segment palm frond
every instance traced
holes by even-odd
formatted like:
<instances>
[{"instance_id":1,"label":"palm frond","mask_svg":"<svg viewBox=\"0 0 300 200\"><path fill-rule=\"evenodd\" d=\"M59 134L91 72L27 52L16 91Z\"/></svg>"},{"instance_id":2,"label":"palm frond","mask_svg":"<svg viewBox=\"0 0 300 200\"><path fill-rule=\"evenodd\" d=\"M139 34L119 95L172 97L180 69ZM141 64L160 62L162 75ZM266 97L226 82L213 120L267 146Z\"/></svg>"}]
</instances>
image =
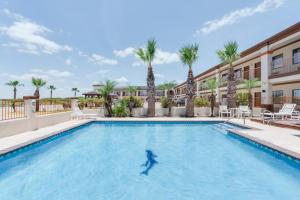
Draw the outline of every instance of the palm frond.
<instances>
[{"instance_id":1,"label":"palm frond","mask_svg":"<svg viewBox=\"0 0 300 200\"><path fill-rule=\"evenodd\" d=\"M147 60L144 50L145 49L140 48L136 51L136 55L144 62L148 61Z\"/></svg>"},{"instance_id":2,"label":"palm frond","mask_svg":"<svg viewBox=\"0 0 300 200\"><path fill-rule=\"evenodd\" d=\"M114 90L114 89L117 84L115 81L107 80L104 85L100 90L101 95L105 98L109 96Z\"/></svg>"},{"instance_id":3,"label":"palm frond","mask_svg":"<svg viewBox=\"0 0 300 200\"><path fill-rule=\"evenodd\" d=\"M238 53L238 45L236 41L231 41L224 45L224 49L222 50L218 50L217 53L218 56L222 62L227 64L231 64L241 56Z\"/></svg>"},{"instance_id":4,"label":"palm frond","mask_svg":"<svg viewBox=\"0 0 300 200\"><path fill-rule=\"evenodd\" d=\"M156 50L156 43L155 39L149 39L147 44L147 48L148 62L152 62L155 56Z\"/></svg>"},{"instance_id":5,"label":"palm frond","mask_svg":"<svg viewBox=\"0 0 300 200\"><path fill-rule=\"evenodd\" d=\"M161 90L170 90L174 88L177 84L176 81L170 81L172 82L168 82L158 85L157 88Z\"/></svg>"},{"instance_id":6,"label":"palm frond","mask_svg":"<svg viewBox=\"0 0 300 200\"><path fill-rule=\"evenodd\" d=\"M190 68L194 62L198 59L198 44L191 44L193 45L189 45L185 46L179 50L180 56L180 58L183 64L188 65Z\"/></svg>"},{"instance_id":7,"label":"palm frond","mask_svg":"<svg viewBox=\"0 0 300 200\"><path fill-rule=\"evenodd\" d=\"M156 43L155 39L149 39L147 43L147 47L145 49L141 48L140 48L136 51L136 55L144 62L148 64L152 64L150 63L154 60L156 51Z\"/></svg>"},{"instance_id":8,"label":"palm frond","mask_svg":"<svg viewBox=\"0 0 300 200\"><path fill-rule=\"evenodd\" d=\"M46 85L47 81L43 80L44 79L32 77L32 83L36 88L40 88Z\"/></svg>"},{"instance_id":9,"label":"palm frond","mask_svg":"<svg viewBox=\"0 0 300 200\"><path fill-rule=\"evenodd\" d=\"M206 86L209 90L214 91L218 86L218 80L217 82L216 78L210 78L212 79L208 79L206 82Z\"/></svg>"},{"instance_id":10,"label":"palm frond","mask_svg":"<svg viewBox=\"0 0 300 200\"><path fill-rule=\"evenodd\" d=\"M249 90L250 90L258 86L259 84L259 83L258 79L254 78L256 79L252 79L246 80L244 82L244 87Z\"/></svg>"}]
</instances>

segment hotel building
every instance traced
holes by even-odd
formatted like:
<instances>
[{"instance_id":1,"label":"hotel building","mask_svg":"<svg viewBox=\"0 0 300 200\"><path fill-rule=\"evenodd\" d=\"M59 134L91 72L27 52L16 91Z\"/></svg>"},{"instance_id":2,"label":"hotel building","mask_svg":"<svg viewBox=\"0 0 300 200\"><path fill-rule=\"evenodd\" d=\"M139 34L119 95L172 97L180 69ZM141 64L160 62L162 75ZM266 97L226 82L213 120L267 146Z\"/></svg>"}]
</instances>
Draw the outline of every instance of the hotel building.
<instances>
[{"instance_id":1,"label":"hotel building","mask_svg":"<svg viewBox=\"0 0 300 200\"><path fill-rule=\"evenodd\" d=\"M99 98L101 95L99 91L103 86L102 84L96 84L94 85L93 86L93 90L82 94L86 97L84 98L95 98L95 97ZM116 87L112 95L113 95L117 98L129 97L130 95L127 91L127 87ZM147 96L147 90L146 86L136 86L137 90L135 94L133 94L133 96L140 97L144 100L146 100ZM163 96L165 95L165 91L156 89L156 100L159 100L161 96Z\"/></svg>"},{"instance_id":2,"label":"hotel building","mask_svg":"<svg viewBox=\"0 0 300 200\"><path fill-rule=\"evenodd\" d=\"M257 78L261 83L255 88L253 90L252 96L254 97L253 104L253 109L264 108L276 111L281 107L283 103L295 103L300 106L300 21L292 26L241 52L238 60L233 63L235 77L237 81L237 93L241 92L245 92L243 80ZM219 64L194 77L196 86L196 96L208 97L210 91L205 86L206 79L207 80L215 77L221 85L216 89L217 101L220 104L226 103L228 65L224 64ZM186 84L185 82L175 87L175 94L177 98L185 98Z\"/></svg>"}]
</instances>

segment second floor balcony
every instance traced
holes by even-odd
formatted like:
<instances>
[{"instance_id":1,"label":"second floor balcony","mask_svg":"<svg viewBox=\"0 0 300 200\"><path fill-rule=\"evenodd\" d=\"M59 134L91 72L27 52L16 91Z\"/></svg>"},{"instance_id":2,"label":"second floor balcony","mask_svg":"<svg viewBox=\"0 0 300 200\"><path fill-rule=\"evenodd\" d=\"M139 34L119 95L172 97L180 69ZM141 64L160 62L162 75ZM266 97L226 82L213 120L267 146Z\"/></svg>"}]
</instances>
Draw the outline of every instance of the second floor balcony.
<instances>
[{"instance_id":1,"label":"second floor balcony","mask_svg":"<svg viewBox=\"0 0 300 200\"><path fill-rule=\"evenodd\" d=\"M296 60L292 58L288 59L284 59L276 61L272 61L269 66L269 78L275 78L279 77L288 76L296 74L300 74L300 62L296 62L297 60Z\"/></svg>"}]
</instances>

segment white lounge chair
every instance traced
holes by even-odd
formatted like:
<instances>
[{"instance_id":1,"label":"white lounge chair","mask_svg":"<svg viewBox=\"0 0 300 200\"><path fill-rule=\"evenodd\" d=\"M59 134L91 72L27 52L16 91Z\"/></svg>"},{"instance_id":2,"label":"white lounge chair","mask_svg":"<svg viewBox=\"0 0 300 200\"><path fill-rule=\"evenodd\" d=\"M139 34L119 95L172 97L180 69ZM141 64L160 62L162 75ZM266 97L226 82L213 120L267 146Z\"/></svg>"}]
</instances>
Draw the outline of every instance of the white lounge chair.
<instances>
[{"instance_id":1,"label":"white lounge chair","mask_svg":"<svg viewBox=\"0 0 300 200\"><path fill-rule=\"evenodd\" d=\"M248 106L239 106L238 110L237 111L238 118L245 116L246 116L250 117L252 112L251 111Z\"/></svg>"},{"instance_id":2,"label":"white lounge chair","mask_svg":"<svg viewBox=\"0 0 300 200\"><path fill-rule=\"evenodd\" d=\"M97 118L97 114L85 114L78 108L80 107L75 107L73 110L72 115L71 113L71 118L74 119L86 119Z\"/></svg>"},{"instance_id":3,"label":"white lounge chair","mask_svg":"<svg viewBox=\"0 0 300 200\"><path fill-rule=\"evenodd\" d=\"M296 104L284 104L282 108L278 111L280 112L275 113L271 112L267 110L266 110L262 113L261 114L261 115L264 121L265 118L267 118L275 120L275 118L279 118L284 119L285 117L289 117L292 118Z\"/></svg>"},{"instance_id":4,"label":"white lounge chair","mask_svg":"<svg viewBox=\"0 0 300 200\"><path fill-rule=\"evenodd\" d=\"M229 111L227 105L220 105L219 108L219 117L223 117L223 114L226 114L227 117L230 117L231 115L230 109Z\"/></svg>"}]
</instances>

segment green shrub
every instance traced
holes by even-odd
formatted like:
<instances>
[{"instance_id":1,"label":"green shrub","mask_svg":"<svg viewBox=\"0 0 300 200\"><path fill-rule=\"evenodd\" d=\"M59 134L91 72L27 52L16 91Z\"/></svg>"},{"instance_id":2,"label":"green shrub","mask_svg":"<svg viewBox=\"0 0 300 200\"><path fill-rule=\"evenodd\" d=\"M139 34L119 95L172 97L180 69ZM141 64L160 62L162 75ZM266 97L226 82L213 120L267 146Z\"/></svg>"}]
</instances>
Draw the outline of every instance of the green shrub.
<instances>
[{"instance_id":1,"label":"green shrub","mask_svg":"<svg viewBox=\"0 0 300 200\"><path fill-rule=\"evenodd\" d=\"M168 105L169 101L168 103L168 98L164 96L163 95L160 99L161 107L164 108L168 108Z\"/></svg>"},{"instance_id":2,"label":"green shrub","mask_svg":"<svg viewBox=\"0 0 300 200\"><path fill-rule=\"evenodd\" d=\"M237 105L248 105L248 93L237 93L235 98L236 100Z\"/></svg>"},{"instance_id":3,"label":"green shrub","mask_svg":"<svg viewBox=\"0 0 300 200\"><path fill-rule=\"evenodd\" d=\"M206 107L210 106L210 105L209 101L205 98L201 97L197 97L196 99L195 97L194 103L196 107Z\"/></svg>"},{"instance_id":4,"label":"green shrub","mask_svg":"<svg viewBox=\"0 0 300 200\"><path fill-rule=\"evenodd\" d=\"M85 107L90 107L88 108L97 107L102 107L104 105L104 101L103 98L86 98L86 99L81 97L81 98L78 99L78 105L80 109L83 109Z\"/></svg>"},{"instance_id":5,"label":"green shrub","mask_svg":"<svg viewBox=\"0 0 300 200\"><path fill-rule=\"evenodd\" d=\"M112 113L113 111L113 116L116 117L127 117L128 115L128 109L127 107L128 103L127 99L122 99L118 101L113 108Z\"/></svg>"},{"instance_id":6,"label":"green shrub","mask_svg":"<svg viewBox=\"0 0 300 200\"><path fill-rule=\"evenodd\" d=\"M142 98L141 97L137 97L133 96L132 99L133 97L134 104L134 108L138 108L143 107L143 105L144 103ZM129 101L130 97L123 97L122 100L126 100L128 104ZM127 103L127 107L128 105Z\"/></svg>"}]
</instances>

